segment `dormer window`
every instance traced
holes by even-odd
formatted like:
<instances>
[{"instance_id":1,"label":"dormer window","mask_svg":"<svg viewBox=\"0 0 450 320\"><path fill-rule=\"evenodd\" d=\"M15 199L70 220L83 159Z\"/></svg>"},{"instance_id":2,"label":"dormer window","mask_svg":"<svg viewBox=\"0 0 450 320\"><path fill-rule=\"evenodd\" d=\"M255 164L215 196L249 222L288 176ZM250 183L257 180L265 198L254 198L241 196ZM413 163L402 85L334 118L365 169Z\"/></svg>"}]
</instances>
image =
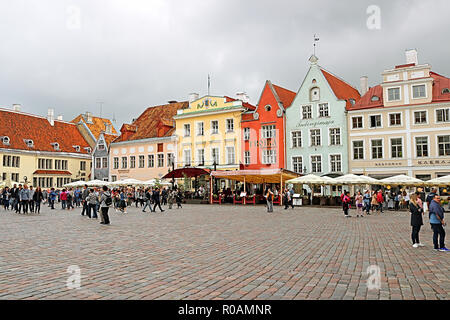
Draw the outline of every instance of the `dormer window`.
<instances>
[{"instance_id":1,"label":"dormer window","mask_svg":"<svg viewBox=\"0 0 450 320\"><path fill-rule=\"evenodd\" d=\"M450 89L449 88L445 88L442 90L442 94L449 94L450 93Z\"/></svg>"},{"instance_id":2,"label":"dormer window","mask_svg":"<svg viewBox=\"0 0 450 320\"><path fill-rule=\"evenodd\" d=\"M59 145L59 143L55 142L50 144L55 148L53 149L57 151L60 150Z\"/></svg>"},{"instance_id":3,"label":"dormer window","mask_svg":"<svg viewBox=\"0 0 450 320\"><path fill-rule=\"evenodd\" d=\"M320 89L317 87L315 87L310 90L310 101L319 101L320 99Z\"/></svg>"},{"instance_id":4,"label":"dormer window","mask_svg":"<svg viewBox=\"0 0 450 320\"><path fill-rule=\"evenodd\" d=\"M375 95L373 97L372 95L371 101L373 102L378 101L381 99L377 96Z\"/></svg>"},{"instance_id":5,"label":"dormer window","mask_svg":"<svg viewBox=\"0 0 450 320\"><path fill-rule=\"evenodd\" d=\"M10 138L8 136L4 136L3 138L2 136L2 141L4 145L10 145Z\"/></svg>"},{"instance_id":6,"label":"dormer window","mask_svg":"<svg viewBox=\"0 0 450 320\"><path fill-rule=\"evenodd\" d=\"M79 145L74 145L73 148L74 148L76 152L80 152L80 148L81 149Z\"/></svg>"},{"instance_id":7,"label":"dormer window","mask_svg":"<svg viewBox=\"0 0 450 320\"><path fill-rule=\"evenodd\" d=\"M98 150L104 150L105 148L105 146L103 142L102 142L98 144Z\"/></svg>"},{"instance_id":8,"label":"dormer window","mask_svg":"<svg viewBox=\"0 0 450 320\"><path fill-rule=\"evenodd\" d=\"M87 153L91 153L91 151L92 151L90 147L85 147L84 150L86 150Z\"/></svg>"},{"instance_id":9,"label":"dormer window","mask_svg":"<svg viewBox=\"0 0 450 320\"><path fill-rule=\"evenodd\" d=\"M349 99L350 104L353 106L355 105L356 101L355 99Z\"/></svg>"},{"instance_id":10,"label":"dormer window","mask_svg":"<svg viewBox=\"0 0 450 320\"><path fill-rule=\"evenodd\" d=\"M271 106L270 105L266 105L265 108L265 110L269 112L270 110L271 112Z\"/></svg>"},{"instance_id":11,"label":"dormer window","mask_svg":"<svg viewBox=\"0 0 450 320\"><path fill-rule=\"evenodd\" d=\"M26 139L24 140L26 145L30 148L33 148L34 146L34 141L30 139Z\"/></svg>"}]
</instances>

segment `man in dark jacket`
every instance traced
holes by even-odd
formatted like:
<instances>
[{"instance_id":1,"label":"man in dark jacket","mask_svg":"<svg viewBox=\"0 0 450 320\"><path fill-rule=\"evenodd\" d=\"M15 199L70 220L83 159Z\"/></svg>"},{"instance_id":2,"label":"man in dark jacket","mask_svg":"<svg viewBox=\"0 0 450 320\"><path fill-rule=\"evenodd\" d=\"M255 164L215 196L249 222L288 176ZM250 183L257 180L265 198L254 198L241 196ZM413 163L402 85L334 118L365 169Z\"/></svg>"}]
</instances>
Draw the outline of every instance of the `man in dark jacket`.
<instances>
[{"instance_id":1,"label":"man in dark jacket","mask_svg":"<svg viewBox=\"0 0 450 320\"><path fill-rule=\"evenodd\" d=\"M445 240L445 231L443 226L447 225L444 220L444 211L440 204L440 196L436 193L434 197L430 204L429 210L430 218L430 222L433 232L433 239L434 249L440 251L450 251L445 246L444 242ZM439 244L438 241L438 235L439 237Z\"/></svg>"},{"instance_id":2,"label":"man in dark jacket","mask_svg":"<svg viewBox=\"0 0 450 320\"><path fill-rule=\"evenodd\" d=\"M158 206L161 211L161 212L165 212L164 211L161 206L160 199L160 193L159 188L157 188L153 191L152 198L154 202L154 206L152 211L155 212L156 212L156 207Z\"/></svg>"},{"instance_id":3,"label":"man in dark jacket","mask_svg":"<svg viewBox=\"0 0 450 320\"><path fill-rule=\"evenodd\" d=\"M84 216L86 212L86 215L88 215L88 211L89 209L88 204L86 200L89 194L88 186L86 185L85 185L82 193L81 196L82 203L83 207L81 215ZM90 218L90 214L89 212L89 216Z\"/></svg>"}]
</instances>

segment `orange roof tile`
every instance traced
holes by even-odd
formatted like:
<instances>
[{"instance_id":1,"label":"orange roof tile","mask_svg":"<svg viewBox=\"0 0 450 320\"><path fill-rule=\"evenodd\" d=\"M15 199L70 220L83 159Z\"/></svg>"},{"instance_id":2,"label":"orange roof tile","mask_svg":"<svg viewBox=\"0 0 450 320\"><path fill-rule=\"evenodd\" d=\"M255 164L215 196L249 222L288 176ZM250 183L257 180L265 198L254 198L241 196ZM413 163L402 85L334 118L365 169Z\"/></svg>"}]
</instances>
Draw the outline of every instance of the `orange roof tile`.
<instances>
[{"instance_id":1,"label":"orange roof tile","mask_svg":"<svg viewBox=\"0 0 450 320\"><path fill-rule=\"evenodd\" d=\"M272 84L272 85L276 92L279 98L283 104L283 107L286 109L290 107L296 95L296 93L292 91L279 86L274 84Z\"/></svg>"},{"instance_id":2,"label":"orange roof tile","mask_svg":"<svg viewBox=\"0 0 450 320\"><path fill-rule=\"evenodd\" d=\"M88 142L83 137L75 124L68 122L55 120L52 127L47 119L43 117L16 111L5 109L0 109L0 136L8 136L10 139L10 145L5 145L0 140L0 149L9 149L56 152L63 152L87 154L85 147L89 147ZM26 139L33 140L34 147L28 147L25 142ZM59 151L55 150L52 144L56 142L59 144ZM77 152L73 146L80 146L80 152Z\"/></svg>"},{"instance_id":3,"label":"orange roof tile","mask_svg":"<svg viewBox=\"0 0 450 320\"><path fill-rule=\"evenodd\" d=\"M326 79L333 91L336 96L339 100L346 100L346 106L349 107L351 106L349 99L354 99L356 103L361 97L359 92L349 84L328 72L321 68L321 70Z\"/></svg>"},{"instance_id":4,"label":"orange roof tile","mask_svg":"<svg viewBox=\"0 0 450 320\"><path fill-rule=\"evenodd\" d=\"M143 139L161 137L171 136L175 130L172 118L176 115L178 110L188 108L190 103L186 101L184 102L176 102L147 108L132 124L123 124L121 131L131 131L129 134L119 136L114 142L118 142ZM160 130L159 125L168 125L170 121L170 130Z\"/></svg>"},{"instance_id":5,"label":"orange roof tile","mask_svg":"<svg viewBox=\"0 0 450 320\"><path fill-rule=\"evenodd\" d=\"M86 117L82 113L70 122L74 123L79 123L80 121L84 122L96 139L98 139L101 132L106 130L105 124L107 124L111 125L112 133L116 135L118 135L118 134L114 127L109 119L92 116L92 123L88 123L85 118Z\"/></svg>"}]
</instances>

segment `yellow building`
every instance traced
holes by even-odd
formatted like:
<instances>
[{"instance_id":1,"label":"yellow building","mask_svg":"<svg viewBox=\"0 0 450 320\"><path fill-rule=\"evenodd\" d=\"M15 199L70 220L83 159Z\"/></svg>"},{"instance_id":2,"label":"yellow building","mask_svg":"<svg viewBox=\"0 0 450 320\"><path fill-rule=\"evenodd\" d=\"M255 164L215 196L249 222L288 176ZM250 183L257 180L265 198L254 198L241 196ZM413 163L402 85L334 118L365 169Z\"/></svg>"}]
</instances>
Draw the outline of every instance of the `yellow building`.
<instances>
[{"instance_id":1,"label":"yellow building","mask_svg":"<svg viewBox=\"0 0 450 320\"><path fill-rule=\"evenodd\" d=\"M248 110L253 110L256 108L245 101L248 99L243 95L241 100L226 97L206 96L199 99L197 94L191 94L188 108L180 110L174 118L176 122L177 150L177 167L192 166L190 167L213 168L215 163L217 170L228 170L239 169L239 164L242 163L241 154L241 114Z\"/></svg>"},{"instance_id":2,"label":"yellow building","mask_svg":"<svg viewBox=\"0 0 450 320\"><path fill-rule=\"evenodd\" d=\"M75 124L63 121L59 119L54 119L54 111L50 109L47 118L22 112L19 105L15 105L13 109L0 109L0 178L8 184L12 182L24 183L45 188L60 188L65 184L77 180L89 180L91 169L91 148L88 143L83 137Z\"/></svg>"}]
</instances>

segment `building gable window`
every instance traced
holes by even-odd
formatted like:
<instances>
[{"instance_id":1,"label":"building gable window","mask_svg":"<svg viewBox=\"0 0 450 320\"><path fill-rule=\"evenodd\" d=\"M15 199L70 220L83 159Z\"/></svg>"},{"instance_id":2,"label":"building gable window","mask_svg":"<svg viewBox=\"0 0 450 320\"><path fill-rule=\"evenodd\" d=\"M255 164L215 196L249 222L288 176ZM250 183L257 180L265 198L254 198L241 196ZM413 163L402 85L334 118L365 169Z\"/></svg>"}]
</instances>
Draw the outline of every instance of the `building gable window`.
<instances>
[{"instance_id":1,"label":"building gable window","mask_svg":"<svg viewBox=\"0 0 450 320\"><path fill-rule=\"evenodd\" d=\"M313 87L310 91L310 101L314 102L315 101L319 101L320 99L320 89L317 87Z\"/></svg>"},{"instance_id":2,"label":"building gable window","mask_svg":"<svg viewBox=\"0 0 450 320\"><path fill-rule=\"evenodd\" d=\"M297 148L302 147L302 132L300 131L294 131L291 133L292 137L292 146L293 148Z\"/></svg>"},{"instance_id":3,"label":"building gable window","mask_svg":"<svg viewBox=\"0 0 450 320\"><path fill-rule=\"evenodd\" d=\"M319 117L329 117L329 107L328 103L323 103L318 105L319 109Z\"/></svg>"},{"instance_id":4,"label":"building gable window","mask_svg":"<svg viewBox=\"0 0 450 320\"><path fill-rule=\"evenodd\" d=\"M302 106L302 119L311 119L312 117L312 106L310 105L304 105L306 106Z\"/></svg>"}]
</instances>

